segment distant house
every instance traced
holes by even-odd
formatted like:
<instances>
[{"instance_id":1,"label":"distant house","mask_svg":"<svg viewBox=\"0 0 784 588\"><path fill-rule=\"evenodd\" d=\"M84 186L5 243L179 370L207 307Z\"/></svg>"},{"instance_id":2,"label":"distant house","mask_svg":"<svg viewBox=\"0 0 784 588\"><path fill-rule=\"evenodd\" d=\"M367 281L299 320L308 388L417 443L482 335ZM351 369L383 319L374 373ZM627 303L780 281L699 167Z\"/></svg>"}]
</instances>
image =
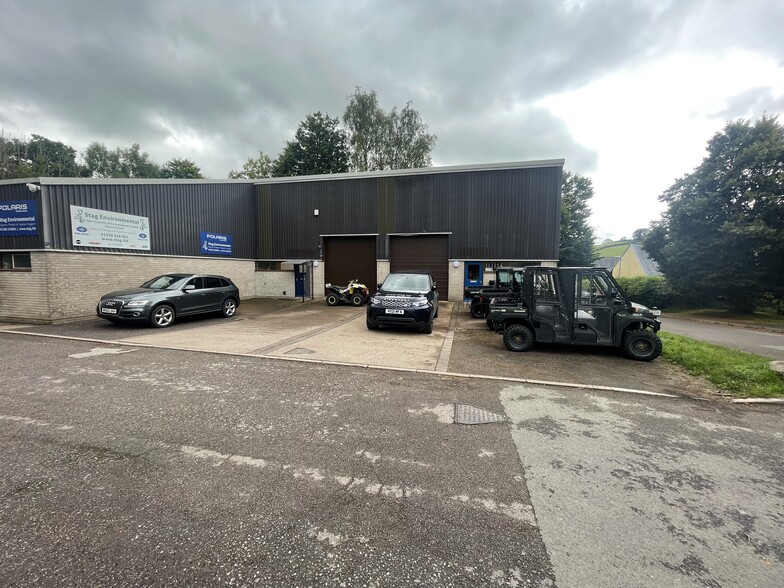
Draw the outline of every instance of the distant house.
<instances>
[{"instance_id":1,"label":"distant house","mask_svg":"<svg viewBox=\"0 0 784 588\"><path fill-rule=\"evenodd\" d=\"M600 246L595 252L599 257L593 264L597 267L601 267L611 270L613 276L617 278L621 277L658 276L662 275L656 263L646 253L639 242L627 241L618 241Z\"/></svg>"}]
</instances>

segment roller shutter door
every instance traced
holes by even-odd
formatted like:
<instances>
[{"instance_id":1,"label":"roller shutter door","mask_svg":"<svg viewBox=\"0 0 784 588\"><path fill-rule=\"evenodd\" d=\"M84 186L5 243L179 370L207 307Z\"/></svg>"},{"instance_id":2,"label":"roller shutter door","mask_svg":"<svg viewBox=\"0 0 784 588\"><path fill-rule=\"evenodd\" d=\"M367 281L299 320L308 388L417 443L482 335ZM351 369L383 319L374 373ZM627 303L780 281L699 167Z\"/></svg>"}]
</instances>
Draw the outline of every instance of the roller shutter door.
<instances>
[{"instance_id":1,"label":"roller shutter door","mask_svg":"<svg viewBox=\"0 0 784 588\"><path fill-rule=\"evenodd\" d=\"M390 271L413 270L429 270L432 274L438 288L439 298L447 301L449 295L448 288L449 284L448 275L448 235L419 235L415 236L390 236Z\"/></svg>"},{"instance_id":2,"label":"roller shutter door","mask_svg":"<svg viewBox=\"0 0 784 588\"><path fill-rule=\"evenodd\" d=\"M368 287L371 293L375 293L377 276L376 265L376 237L324 237L325 282L334 284L345 285L352 279L357 278Z\"/></svg>"}]
</instances>

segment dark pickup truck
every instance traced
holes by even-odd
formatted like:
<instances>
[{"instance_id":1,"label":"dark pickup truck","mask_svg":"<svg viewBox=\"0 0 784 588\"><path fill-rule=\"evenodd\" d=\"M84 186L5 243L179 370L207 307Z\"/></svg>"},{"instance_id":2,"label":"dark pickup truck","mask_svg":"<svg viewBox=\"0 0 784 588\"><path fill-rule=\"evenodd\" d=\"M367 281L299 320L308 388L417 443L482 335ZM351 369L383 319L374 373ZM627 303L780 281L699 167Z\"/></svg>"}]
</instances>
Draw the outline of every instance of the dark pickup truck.
<instances>
[{"instance_id":1,"label":"dark pickup truck","mask_svg":"<svg viewBox=\"0 0 784 588\"><path fill-rule=\"evenodd\" d=\"M489 307L487 322L496 332L502 332L505 346L512 351L528 351L537 341L574 345L619 347L628 358L649 362L661 354L663 344L657 334L661 325L658 319L659 311L631 302L609 272L602 268L557 268L536 266L525 268L519 299L515 301L497 301Z\"/></svg>"}]
</instances>

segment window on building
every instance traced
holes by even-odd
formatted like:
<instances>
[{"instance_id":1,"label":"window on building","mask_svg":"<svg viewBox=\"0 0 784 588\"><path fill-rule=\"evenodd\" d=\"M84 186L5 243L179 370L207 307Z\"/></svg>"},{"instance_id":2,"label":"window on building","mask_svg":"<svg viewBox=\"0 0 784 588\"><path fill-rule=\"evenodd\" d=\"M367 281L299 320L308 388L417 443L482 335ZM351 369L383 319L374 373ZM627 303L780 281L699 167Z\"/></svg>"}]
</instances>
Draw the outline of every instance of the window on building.
<instances>
[{"instance_id":1,"label":"window on building","mask_svg":"<svg viewBox=\"0 0 784 588\"><path fill-rule=\"evenodd\" d=\"M32 266L31 263L31 257L29 252L2 252L0 255L0 270L4 270L8 271L15 270L30 270Z\"/></svg>"},{"instance_id":2,"label":"window on building","mask_svg":"<svg viewBox=\"0 0 784 588\"><path fill-rule=\"evenodd\" d=\"M255 261L255 271L278 271L280 268L280 262L272 261Z\"/></svg>"}]
</instances>

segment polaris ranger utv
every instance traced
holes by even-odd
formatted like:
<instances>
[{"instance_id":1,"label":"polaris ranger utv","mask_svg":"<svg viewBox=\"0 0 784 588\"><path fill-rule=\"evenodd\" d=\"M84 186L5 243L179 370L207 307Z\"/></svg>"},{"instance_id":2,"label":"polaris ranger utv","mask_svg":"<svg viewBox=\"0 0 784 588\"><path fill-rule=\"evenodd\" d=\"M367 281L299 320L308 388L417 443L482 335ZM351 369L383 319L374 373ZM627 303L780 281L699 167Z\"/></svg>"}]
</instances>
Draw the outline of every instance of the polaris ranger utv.
<instances>
[{"instance_id":1,"label":"polaris ranger utv","mask_svg":"<svg viewBox=\"0 0 784 588\"><path fill-rule=\"evenodd\" d=\"M650 361L661 355L662 343L657 334L661 325L657 317L660 311L631 303L610 273L605 268L557 268L534 266L524 268L520 300L515 303L491 303L487 321L497 332L502 332L505 345L511 351L528 351L536 341L577 345L619 347L631 360Z\"/></svg>"},{"instance_id":2,"label":"polaris ranger utv","mask_svg":"<svg viewBox=\"0 0 784 588\"><path fill-rule=\"evenodd\" d=\"M465 298L471 298L470 309L471 315L475 318L486 318L488 311L491 299L504 299L511 303L519 294L522 281L523 268L500 267L495 270L495 280L491 281L489 286L485 286L477 289L465 289Z\"/></svg>"}]
</instances>

